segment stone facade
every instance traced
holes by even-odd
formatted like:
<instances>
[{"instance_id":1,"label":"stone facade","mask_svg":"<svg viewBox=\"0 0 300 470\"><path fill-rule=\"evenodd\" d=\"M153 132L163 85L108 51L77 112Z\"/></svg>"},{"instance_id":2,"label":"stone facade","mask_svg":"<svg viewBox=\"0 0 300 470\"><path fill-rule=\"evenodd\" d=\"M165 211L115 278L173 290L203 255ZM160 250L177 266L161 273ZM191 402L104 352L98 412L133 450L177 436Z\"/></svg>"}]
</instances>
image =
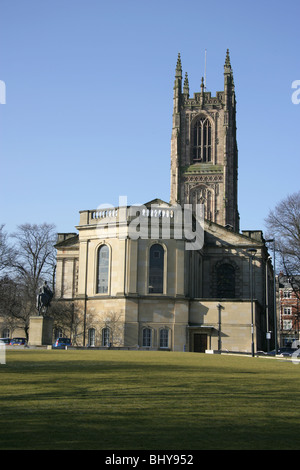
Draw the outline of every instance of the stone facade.
<instances>
[{"instance_id":1,"label":"stone facade","mask_svg":"<svg viewBox=\"0 0 300 470\"><path fill-rule=\"evenodd\" d=\"M150 201L134 211L129 207L120 207L81 211L77 233L59 234L57 246L56 298L63 302L73 302L82 319L76 339L77 344L99 347L113 346L202 352L208 349L251 352L253 337L256 351L265 347L266 317L265 319L266 283L272 284L273 273L263 235L260 231L239 232L239 218L237 204L237 182L236 105L232 69L227 51L224 72L224 90L213 97L205 91L203 81L201 91L190 98L187 75L182 89L182 73L180 56L177 63L175 75L173 125L171 144L171 192L170 203L159 200ZM185 231L185 218L177 218L178 211L183 210L185 204L193 204L193 225L197 232L197 206L203 203L205 220L199 228L203 236L201 246L191 249L189 237ZM269 289L270 305L273 293ZM274 312L269 307L270 319Z\"/></svg>"},{"instance_id":2,"label":"stone facade","mask_svg":"<svg viewBox=\"0 0 300 470\"><path fill-rule=\"evenodd\" d=\"M264 308L265 302L265 272L273 276L262 234L258 232L239 234L212 222L205 221L204 247L198 251L187 251L185 240L140 238L135 240L124 236L124 228L129 229L133 219L128 216L126 225L118 219L118 215L104 217L99 219L92 217L97 211L83 211L77 235L72 234L57 244L57 287L56 296L62 300L75 300L78 308L82 313L85 336L83 344L89 344L89 330L94 329L94 346L104 346L102 330L110 330L111 334L109 343L118 346L158 349L162 348L176 351L204 349L221 349L250 352L251 310L250 259L248 249L257 249L253 262L255 334L258 350L263 347L263 336L265 328ZM151 247L161 245L163 252L162 293L151 292L150 277L150 257ZM98 292L99 267L99 252L103 246L108 247L107 280L107 291ZM228 285L228 279L220 277L226 275L221 268L232 266L233 276ZM117 328L117 344L113 337ZM151 207L166 207L166 204ZM145 216L148 223L151 216ZM163 221L160 217L160 230ZM202 342L197 341L200 334ZM113 211L118 214L118 207ZM145 337L145 329L149 337Z\"/></svg>"}]
</instances>

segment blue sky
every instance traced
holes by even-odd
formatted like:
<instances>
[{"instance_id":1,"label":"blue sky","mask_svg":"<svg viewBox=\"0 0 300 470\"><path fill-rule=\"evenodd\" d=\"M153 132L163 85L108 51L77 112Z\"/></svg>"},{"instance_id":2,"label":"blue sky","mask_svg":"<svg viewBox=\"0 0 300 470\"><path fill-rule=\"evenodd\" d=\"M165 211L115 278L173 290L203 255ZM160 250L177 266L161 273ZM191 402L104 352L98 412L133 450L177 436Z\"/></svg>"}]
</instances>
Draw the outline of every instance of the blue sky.
<instances>
[{"instance_id":1,"label":"blue sky","mask_svg":"<svg viewBox=\"0 0 300 470\"><path fill-rule=\"evenodd\" d=\"M237 133L239 153L239 207L242 229L264 229L264 219L272 207L288 194L299 191L300 159L300 106L292 103L292 81L300 80L299 27L300 7L299 0L273 1L248 1L154 0L150 2L133 0L0 0L0 79L6 83L6 104L0 104L1 210L0 221L10 233L21 223L55 223L58 232L71 232L78 223L80 210L93 209L104 203L117 205L119 196L127 195L128 204L144 203L156 197L169 201L170 187L170 151L173 87L177 53L181 53L183 72L188 71L191 94L200 90L201 77L204 73L204 54L207 49L207 90L213 93L223 89L223 69L227 47L230 51L237 96Z\"/></svg>"}]
</instances>

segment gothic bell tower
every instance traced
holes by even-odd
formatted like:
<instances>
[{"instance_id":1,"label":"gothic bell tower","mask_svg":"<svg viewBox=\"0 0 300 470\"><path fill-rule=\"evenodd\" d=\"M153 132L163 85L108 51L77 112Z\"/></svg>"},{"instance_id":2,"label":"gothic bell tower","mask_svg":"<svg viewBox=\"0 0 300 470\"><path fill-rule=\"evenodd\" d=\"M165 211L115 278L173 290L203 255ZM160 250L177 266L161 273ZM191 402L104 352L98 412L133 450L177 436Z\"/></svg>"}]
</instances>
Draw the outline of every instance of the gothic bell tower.
<instances>
[{"instance_id":1,"label":"gothic bell tower","mask_svg":"<svg viewBox=\"0 0 300 470\"><path fill-rule=\"evenodd\" d=\"M200 92L196 92L192 98L189 94L189 84L187 72L182 86L182 71L181 58L179 53L176 67L173 104L173 123L171 143L171 203L186 204L204 204L204 213L207 220L232 228L235 232L239 232L239 220L237 191L238 169L238 154L236 138L236 101L232 67L230 61L229 52L227 49L224 71L224 91L217 92L215 97L206 91L203 78L201 83Z\"/></svg>"}]
</instances>

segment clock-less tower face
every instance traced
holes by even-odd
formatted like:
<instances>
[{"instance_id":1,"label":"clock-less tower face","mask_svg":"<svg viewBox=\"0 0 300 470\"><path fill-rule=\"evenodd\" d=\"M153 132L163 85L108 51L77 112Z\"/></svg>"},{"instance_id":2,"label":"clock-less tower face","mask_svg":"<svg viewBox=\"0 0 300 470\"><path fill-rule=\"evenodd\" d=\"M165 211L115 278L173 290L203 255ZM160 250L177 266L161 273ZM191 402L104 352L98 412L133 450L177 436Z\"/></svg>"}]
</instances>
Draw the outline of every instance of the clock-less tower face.
<instances>
[{"instance_id":1,"label":"clock-less tower face","mask_svg":"<svg viewBox=\"0 0 300 470\"><path fill-rule=\"evenodd\" d=\"M239 232L239 217L237 205L237 173L238 163L236 136L236 105L233 75L228 50L224 68L224 91L217 92L215 97L205 90L203 80L199 92L194 93L193 97L189 97L189 87L188 78L186 73L182 91L182 71L180 54L178 58L175 75L173 121L171 145L171 203L188 204L204 204L204 215L206 219L224 226L231 226L235 232Z\"/></svg>"}]
</instances>

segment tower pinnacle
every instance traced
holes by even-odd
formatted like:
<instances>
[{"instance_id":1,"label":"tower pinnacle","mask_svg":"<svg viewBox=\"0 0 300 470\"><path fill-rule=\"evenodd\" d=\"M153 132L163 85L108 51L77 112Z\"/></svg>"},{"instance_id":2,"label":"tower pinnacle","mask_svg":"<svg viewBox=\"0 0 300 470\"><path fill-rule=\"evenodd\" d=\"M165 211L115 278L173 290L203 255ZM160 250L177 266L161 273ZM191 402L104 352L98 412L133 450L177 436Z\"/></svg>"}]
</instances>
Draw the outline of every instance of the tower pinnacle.
<instances>
[{"instance_id":1,"label":"tower pinnacle","mask_svg":"<svg viewBox=\"0 0 300 470\"><path fill-rule=\"evenodd\" d=\"M229 53L229 49L227 49L226 57L225 62L225 67L230 67L231 69L230 57Z\"/></svg>"},{"instance_id":2,"label":"tower pinnacle","mask_svg":"<svg viewBox=\"0 0 300 470\"><path fill-rule=\"evenodd\" d=\"M188 74L186 71L185 76L184 84L183 93L186 94L188 97L189 95L189 85Z\"/></svg>"},{"instance_id":3,"label":"tower pinnacle","mask_svg":"<svg viewBox=\"0 0 300 470\"><path fill-rule=\"evenodd\" d=\"M224 70L224 75L228 75L229 76L233 79L233 70L231 64L229 52L229 49L227 49L226 57L225 61Z\"/></svg>"},{"instance_id":4,"label":"tower pinnacle","mask_svg":"<svg viewBox=\"0 0 300 470\"><path fill-rule=\"evenodd\" d=\"M178 55L177 63L176 67L175 78L179 78L182 79L182 72L181 57L179 52Z\"/></svg>"},{"instance_id":5,"label":"tower pinnacle","mask_svg":"<svg viewBox=\"0 0 300 470\"><path fill-rule=\"evenodd\" d=\"M201 80L201 92L203 95L205 86L204 83L204 77L202 77Z\"/></svg>"}]
</instances>

